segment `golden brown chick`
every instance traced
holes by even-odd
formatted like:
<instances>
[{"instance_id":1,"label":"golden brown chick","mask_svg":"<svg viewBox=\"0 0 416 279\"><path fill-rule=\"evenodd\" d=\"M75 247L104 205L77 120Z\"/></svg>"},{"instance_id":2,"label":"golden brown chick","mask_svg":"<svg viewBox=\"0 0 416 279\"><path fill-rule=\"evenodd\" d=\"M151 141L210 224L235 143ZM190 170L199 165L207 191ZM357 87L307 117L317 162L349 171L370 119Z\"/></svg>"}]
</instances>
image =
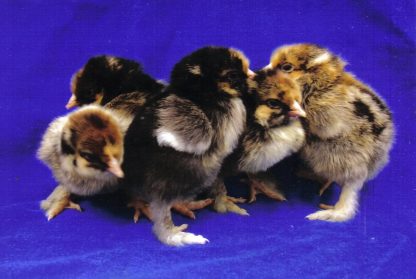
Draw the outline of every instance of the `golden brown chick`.
<instances>
[{"instance_id":1,"label":"golden brown chick","mask_svg":"<svg viewBox=\"0 0 416 279\"><path fill-rule=\"evenodd\" d=\"M247 215L246 211L233 204L242 200L227 197L222 177L243 173L248 175L250 182L250 202L254 201L259 191L276 200L285 200L284 196L278 191L273 180L265 171L286 157L296 152L304 145L305 133L298 117L305 117L305 112L300 108L301 96L301 91L298 85L284 74L264 70L258 71L251 85L251 95L246 99L247 117L247 126L240 139L239 146L224 162L220 176L217 180L214 194L216 198L214 208L220 212L230 211L240 214Z\"/></svg>"},{"instance_id":2,"label":"golden brown chick","mask_svg":"<svg viewBox=\"0 0 416 279\"><path fill-rule=\"evenodd\" d=\"M38 158L42 161L52 170L53 174L59 185L47 199L41 202L41 206L49 220L54 217L67 207L80 210L79 206L71 201L70 194L85 196L114 191L118 188L119 180L124 174L121 168L124 153L123 142L123 135L128 126L121 126L120 121L106 109L94 105L90 105L62 117L55 119L49 126L43 137L38 153Z\"/></svg>"},{"instance_id":3,"label":"golden brown chick","mask_svg":"<svg viewBox=\"0 0 416 279\"><path fill-rule=\"evenodd\" d=\"M372 89L344 70L345 62L326 49L312 44L299 44L280 47L273 52L270 63L265 69L284 72L297 81L303 92L303 99L302 104L307 114L307 142L300 152L301 157L317 177L327 184L335 180L342 188L339 199L334 207L311 214L306 217L312 220L343 221L351 219L357 212L359 193L365 181L375 176L380 169L387 163L394 136L394 128L390 111L385 103Z\"/></svg>"},{"instance_id":4,"label":"golden brown chick","mask_svg":"<svg viewBox=\"0 0 416 279\"><path fill-rule=\"evenodd\" d=\"M140 64L135 61L108 55L102 55L90 58L84 66L75 73L71 81L71 89L72 95L65 107L69 109L76 106L80 106L93 103L103 105L120 95L137 91L146 93L157 94L166 86L162 83L157 81L144 72Z\"/></svg>"}]
</instances>

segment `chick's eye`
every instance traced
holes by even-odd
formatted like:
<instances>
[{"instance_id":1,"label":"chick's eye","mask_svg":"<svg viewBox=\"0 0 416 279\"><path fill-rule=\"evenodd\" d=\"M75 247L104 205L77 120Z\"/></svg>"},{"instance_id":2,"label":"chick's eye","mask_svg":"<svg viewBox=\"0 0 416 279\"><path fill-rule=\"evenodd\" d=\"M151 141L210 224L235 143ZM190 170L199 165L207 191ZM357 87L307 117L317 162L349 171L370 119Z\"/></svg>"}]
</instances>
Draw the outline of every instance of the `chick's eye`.
<instances>
[{"instance_id":1,"label":"chick's eye","mask_svg":"<svg viewBox=\"0 0 416 279\"><path fill-rule=\"evenodd\" d=\"M285 63L281 65L280 68L282 71L287 72L288 72L288 73L293 71L294 70L294 66L292 64L288 63Z\"/></svg>"},{"instance_id":2,"label":"chick's eye","mask_svg":"<svg viewBox=\"0 0 416 279\"><path fill-rule=\"evenodd\" d=\"M240 76L238 72L234 71L232 71L228 72L225 76L228 80L234 80L239 78Z\"/></svg>"},{"instance_id":3,"label":"chick's eye","mask_svg":"<svg viewBox=\"0 0 416 279\"><path fill-rule=\"evenodd\" d=\"M280 106L280 101L276 99L268 99L266 102L267 106L271 108L279 108Z\"/></svg>"},{"instance_id":4,"label":"chick's eye","mask_svg":"<svg viewBox=\"0 0 416 279\"><path fill-rule=\"evenodd\" d=\"M93 161L94 161L95 157L92 153L84 152L80 152L80 156L86 160L90 162Z\"/></svg>"}]
</instances>

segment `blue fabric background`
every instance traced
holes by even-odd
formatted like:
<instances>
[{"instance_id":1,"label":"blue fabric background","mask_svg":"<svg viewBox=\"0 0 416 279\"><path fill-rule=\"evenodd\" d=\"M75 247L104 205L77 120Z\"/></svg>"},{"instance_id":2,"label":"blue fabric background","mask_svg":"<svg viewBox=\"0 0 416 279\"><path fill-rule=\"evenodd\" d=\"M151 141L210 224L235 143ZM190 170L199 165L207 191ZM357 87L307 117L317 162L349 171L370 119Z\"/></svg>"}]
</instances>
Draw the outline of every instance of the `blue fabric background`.
<instances>
[{"instance_id":1,"label":"blue fabric background","mask_svg":"<svg viewBox=\"0 0 416 279\"><path fill-rule=\"evenodd\" d=\"M0 72L0 178L0 278L272 278L416 278L415 257L416 250L415 107L415 1L210 1L98 1L0 1L0 48L2 52ZM174 215L176 224L190 223L190 231L204 235L211 241L208 245L177 248L163 246L152 235L150 221L144 220L135 225L131 219L131 212L107 197L80 201L85 213L67 211L49 223L39 209L38 202L47 196L56 184L47 168L37 161L34 155L42 133L53 118L66 113L64 106L69 96L70 76L94 54L111 54L139 60L149 74L167 80L171 68L182 56L204 45L234 46L244 51L251 60L253 70L266 65L273 49L279 45L297 42L313 42L328 47L349 62L348 69L373 87L385 98L392 109L398 132L390 163L376 179L368 183L362 194L359 214L350 222L338 224L307 221L304 216L315 211L319 202L315 184L288 178L288 202L278 203L261 197L254 205L243 205L252 214L249 218L232 214L220 215L208 209L198 212L196 222ZM335 186L325 197L334 202L339 192ZM237 187L238 181L229 183Z\"/></svg>"}]
</instances>

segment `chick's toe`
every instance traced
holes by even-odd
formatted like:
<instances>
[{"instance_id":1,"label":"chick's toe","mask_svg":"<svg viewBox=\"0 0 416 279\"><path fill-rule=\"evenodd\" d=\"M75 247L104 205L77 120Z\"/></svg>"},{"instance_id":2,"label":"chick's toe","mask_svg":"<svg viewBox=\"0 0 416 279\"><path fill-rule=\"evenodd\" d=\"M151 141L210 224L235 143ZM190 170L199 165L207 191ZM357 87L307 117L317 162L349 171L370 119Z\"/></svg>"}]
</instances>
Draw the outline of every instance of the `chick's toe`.
<instances>
[{"instance_id":1,"label":"chick's toe","mask_svg":"<svg viewBox=\"0 0 416 279\"><path fill-rule=\"evenodd\" d=\"M332 209L328 209L326 210L321 210L311 214L307 215L306 218L310 220L319 220L333 222L341 222L351 219L350 214L342 210Z\"/></svg>"},{"instance_id":2,"label":"chick's toe","mask_svg":"<svg viewBox=\"0 0 416 279\"><path fill-rule=\"evenodd\" d=\"M48 197L48 198L42 201L41 202L40 206L44 211L48 221L49 221L65 210L66 208L70 209L74 209L81 212L82 210L79 204L73 202L70 198L70 194L65 188L61 186L57 186L54 190Z\"/></svg>"},{"instance_id":3,"label":"chick's toe","mask_svg":"<svg viewBox=\"0 0 416 279\"><path fill-rule=\"evenodd\" d=\"M196 219L194 211L192 210L196 210L204 208L209 205L213 203L213 199L207 199L203 200L186 202L179 202L173 205L172 208L176 211L183 215L192 219Z\"/></svg>"},{"instance_id":4,"label":"chick's toe","mask_svg":"<svg viewBox=\"0 0 416 279\"><path fill-rule=\"evenodd\" d=\"M133 219L136 224L139 220L142 214L142 213L150 220L152 220L152 216L149 205L148 203L140 199L134 199L126 206L129 208L133 208L134 210L134 214Z\"/></svg>"},{"instance_id":5,"label":"chick's toe","mask_svg":"<svg viewBox=\"0 0 416 279\"><path fill-rule=\"evenodd\" d=\"M278 190L277 189L275 184L268 181L264 181L260 179L254 177L250 177L250 194L249 201L247 202L251 203L255 201L256 199L256 195L260 193L264 194L268 197L278 201L286 201L286 199L284 195Z\"/></svg>"},{"instance_id":6,"label":"chick's toe","mask_svg":"<svg viewBox=\"0 0 416 279\"><path fill-rule=\"evenodd\" d=\"M215 199L214 205L214 209L218 212L222 213L231 212L241 215L244 215L249 216L249 213L244 209L236 205L236 203L243 203L247 200L246 199L240 198L236 198L225 195L218 195Z\"/></svg>"}]
</instances>

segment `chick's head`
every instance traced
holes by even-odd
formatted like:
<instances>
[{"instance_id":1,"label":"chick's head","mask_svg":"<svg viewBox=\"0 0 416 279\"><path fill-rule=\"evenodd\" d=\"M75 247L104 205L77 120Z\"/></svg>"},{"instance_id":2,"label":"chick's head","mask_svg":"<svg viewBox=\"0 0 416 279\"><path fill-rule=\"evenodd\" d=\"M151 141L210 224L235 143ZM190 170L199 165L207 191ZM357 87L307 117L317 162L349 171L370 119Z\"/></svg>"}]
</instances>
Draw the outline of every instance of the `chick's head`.
<instances>
[{"instance_id":1,"label":"chick's head","mask_svg":"<svg viewBox=\"0 0 416 279\"><path fill-rule=\"evenodd\" d=\"M270 64L263 69L273 71L278 71L286 73L289 77L297 81L301 88L304 94L313 90L324 90L332 86L342 74L346 63L338 57L334 55L326 49L312 44L297 44L280 47L276 49L271 56Z\"/></svg>"},{"instance_id":2,"label":"chick's head","mask_svg":"<svg viewBox=\"0 0 416 279\"><path fill-rule=\"evenodd\" d=\"M64 132L62 138L62 152L67 155L72 153L72 168L82 176L89 177L99 177L103 175L114 175L120 178L124 176L121 166L124 152L123 143L123 137L121 132L113 117L109 113L98 107L94 106L88 106L73 113L69 118L68 122L64 128Z\"/></svg>"},{"instance_id":3,"label":"chick's head","mask_svg":"<svg viewBox=\"0 0 416 279\"><path fill-rule=\"evenodd\" d=\"M290 78L287 74L271 70L264 69L257 72L254 80L255 88L251 87L251 92L254 96L256 101L254 116L256 122L265 127L269 127L271 128L287 124L290 122L290 118L305 117L306 115L305 111L301 108L300 104L302 99L302 94L300 88L296 82Z\"/></svg>"},{"instance_id":4,"label":"chick's head","mask_svg":"<svg viewBox=\"0 0 416 279\"><path fill-rule=\"evenodd\" d=\"M253 73L249 68L249 62L242 52L231 48L215 47L204 47L183 58L180 62L175 65L171 75L171 88L176 92L182 92L190 97L195 97L196 92L200 96L215 98L216 97L238 97L247 93L248 88L247 81L248 77Z\"/></svg>"},{"instance_id":5,"label":"chick's head","mask_svg":"<svg viewBox=\"0 0 416 279\"><path fill-rule=\"evenodd\" d=\"M67 109L77 106L81 106L89 104L101 104L104 94L104 82L111 78L112 72L116 71L121 66L117 57L102 55L90 58L85 66L76 72L71 79L71 90L72 94L66 106Z\"/></svg>"}]
</instances>

